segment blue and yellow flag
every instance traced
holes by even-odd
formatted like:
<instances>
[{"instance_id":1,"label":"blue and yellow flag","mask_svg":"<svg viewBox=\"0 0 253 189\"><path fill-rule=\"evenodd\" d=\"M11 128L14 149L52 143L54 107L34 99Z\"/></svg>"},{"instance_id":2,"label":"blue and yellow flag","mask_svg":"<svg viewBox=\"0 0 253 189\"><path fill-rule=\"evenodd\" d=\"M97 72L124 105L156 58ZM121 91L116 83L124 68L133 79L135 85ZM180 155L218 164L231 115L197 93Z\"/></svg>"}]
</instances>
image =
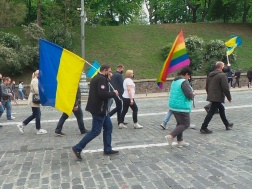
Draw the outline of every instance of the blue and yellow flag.
<instances>
[{"instance_id":1,"label":"blue and yellow flag","mask_svg":"<svg viewBox=\"0 0 253 189\"><path fill-rule=\"evenodd\" d=\"M86 75L88 77L92 78L99 72L100 68L100 65L95 59L88 71Z\"/></svg>"},{"instance_id":2,"label":"blue and yellow flag","mask_svg":"<svg viewBox=\"0 0 253 189\"><path fill-rule=\"evenodd\" d=\"M225 43L226 47L227 45L227 55L228 55L232 54L234 50L237 46L241 46L242 42L241 38L238 36L233 36L231 39L226 42Z\"/></svg>"},{"instance_id":3,"label":"blue and yellow flag","mask_svg":"<svg viewBox=\"0 0 253 189\"><path fill-rule=\"evenodd\" d=\"M42 39L40 39L39 54L39 69L40 73L39 78L39 91L41 104L44 106L51 106L69 115L71 114L75 101L77 91L79 83L83 68L84 68L85 60L73 53L57 45Z\"/></svg>"}]
</instances>

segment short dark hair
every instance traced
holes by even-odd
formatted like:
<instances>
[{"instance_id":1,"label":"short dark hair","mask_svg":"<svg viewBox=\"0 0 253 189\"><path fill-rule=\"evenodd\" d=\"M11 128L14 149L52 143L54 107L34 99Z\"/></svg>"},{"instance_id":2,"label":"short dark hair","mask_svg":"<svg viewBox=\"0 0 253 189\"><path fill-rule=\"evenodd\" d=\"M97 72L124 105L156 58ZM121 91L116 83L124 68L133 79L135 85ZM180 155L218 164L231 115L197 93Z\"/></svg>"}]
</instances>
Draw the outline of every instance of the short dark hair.
<instances>
[{"instance_id":1,"label":"short dark hair","mask_svg":"<svg viewBox=\"0 0 253 189\"><path fill-rule=\"evenodd\" d=\"M120 64L116 67L119 68L125 67L121 64Z\"/></svg>"},{"instance_id":2,"label":"short dark hair","mask_svg":"<svg viewBox=\"0 0 253 189\"><path fill-rule=\"evenodd\" d=\"M186 67L182 68L178 75L186 75L188 73L190 75L194 74L193 73L191 68L189 67Z\"/></svg>"},{"instance_id":3,"label":"short dark hair","mask_svg":"<svg viewBox=\"0 0 253 189\"><path fill-rule=\"evenodd\" d=\"M102 66L101 64L100 71L109 70L107 69L111 68L111 66L107 64L103 64Z\"/></svg>"}]
</instances>

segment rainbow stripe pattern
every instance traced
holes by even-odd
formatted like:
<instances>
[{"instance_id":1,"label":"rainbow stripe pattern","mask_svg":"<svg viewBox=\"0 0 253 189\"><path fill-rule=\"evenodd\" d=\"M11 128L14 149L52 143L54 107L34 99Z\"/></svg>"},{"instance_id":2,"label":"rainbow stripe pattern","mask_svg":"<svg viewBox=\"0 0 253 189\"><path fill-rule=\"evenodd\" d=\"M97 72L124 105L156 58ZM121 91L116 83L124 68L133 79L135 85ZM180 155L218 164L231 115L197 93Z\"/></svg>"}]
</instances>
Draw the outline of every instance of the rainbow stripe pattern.
<instances>
[{"instance_id":1,"label":"rainbow stripe pattern","mask_svg":"<svg viewBox=\"0 0 253 189\"><path fill-rule=\"evenodd\" d=\"M163 67L157 79L157 84L160 89L162 89L163 85L163 82L166 82L167 75L179 69L189 65L190 64L190 60L188 57L183 34L182 29L179 34L176 38L170 51L167 58L164 63Z\"/></svg>"}]
</instances>

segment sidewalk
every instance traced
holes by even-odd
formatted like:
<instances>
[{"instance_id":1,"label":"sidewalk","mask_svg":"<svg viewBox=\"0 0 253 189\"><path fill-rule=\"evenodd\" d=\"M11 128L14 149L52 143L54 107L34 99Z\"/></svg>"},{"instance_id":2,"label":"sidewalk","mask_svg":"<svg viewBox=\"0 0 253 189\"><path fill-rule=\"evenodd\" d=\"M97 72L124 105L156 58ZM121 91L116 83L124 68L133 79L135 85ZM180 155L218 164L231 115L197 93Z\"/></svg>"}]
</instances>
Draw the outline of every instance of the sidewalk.
<instances>
[{"instance_id":1,"label":"sidewalk","mask_svg":"<svg viewBox=\"0 0 253 189\"><path fill-rule=\"evenodd\" d=\"M135 98L137 99L150 98L154 98L167 97L169 93L165 92L158 93L160 92L157 93L137 94L135 94ZM252 90L250 87L250 89L246 86L239 88L230 88L231 93L232 92L245 91ZM27 105L28 101L26 100L16 100L16 104L15 101L12 101L12 106L21 105ZM204 94L207 92L204 90L195 90L195 92L197 95L200 94ZM87 101L88 96L82 96L82 100L83 102Z\"/></svg>"}]
</instances>

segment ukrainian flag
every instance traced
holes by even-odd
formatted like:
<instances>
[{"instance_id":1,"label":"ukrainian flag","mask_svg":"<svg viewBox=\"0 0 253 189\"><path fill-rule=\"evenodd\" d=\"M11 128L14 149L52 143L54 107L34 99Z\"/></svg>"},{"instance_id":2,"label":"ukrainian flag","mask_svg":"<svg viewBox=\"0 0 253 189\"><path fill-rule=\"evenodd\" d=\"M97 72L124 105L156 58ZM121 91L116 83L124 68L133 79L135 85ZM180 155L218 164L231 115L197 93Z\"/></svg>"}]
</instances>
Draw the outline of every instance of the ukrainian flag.
<instances>
[{"instance_id":1,"label":"ukrainian flag","mask_svg":"<svg viewBox=\"0 0 253 189\"><path fill-rule=\"evenodd\" d=\"M226 42L225 43L226 47L227 45L227 55L228 55L232 54L235 49L237 46L241 46L242 42L241 38L238 36L233 36L231 39Z\"/></svg>"},{"instance_id":2,"label":"ukrainian flag","mask_svg":"<svg viewBox=\"0 0 253 189\"><path fill-rule=\"evenodd\" d=\"M93 61L92 65L88 71L86 75L87 75L87 77L93 78L96 74L97 76L98 71L99 73L100 67L100 63L99 65L98 61L94 60L94 63Z\"/></svg>"},{"instance_id":3,"label":"ukrainian flag","mask_svg":"<svg viewBox=\"0 0 253 189\"><path fill-rule=\"evenodd\" d=\"M82 72L85 64L85 60L73 53L57 45L42 39L40 39L39 44L39 69L40 73L39 78L39 91L41 104L44 106L50 106L54 107L70 116L73 109L74 104L79 83Z\"/></svg>"}]
</instances>

